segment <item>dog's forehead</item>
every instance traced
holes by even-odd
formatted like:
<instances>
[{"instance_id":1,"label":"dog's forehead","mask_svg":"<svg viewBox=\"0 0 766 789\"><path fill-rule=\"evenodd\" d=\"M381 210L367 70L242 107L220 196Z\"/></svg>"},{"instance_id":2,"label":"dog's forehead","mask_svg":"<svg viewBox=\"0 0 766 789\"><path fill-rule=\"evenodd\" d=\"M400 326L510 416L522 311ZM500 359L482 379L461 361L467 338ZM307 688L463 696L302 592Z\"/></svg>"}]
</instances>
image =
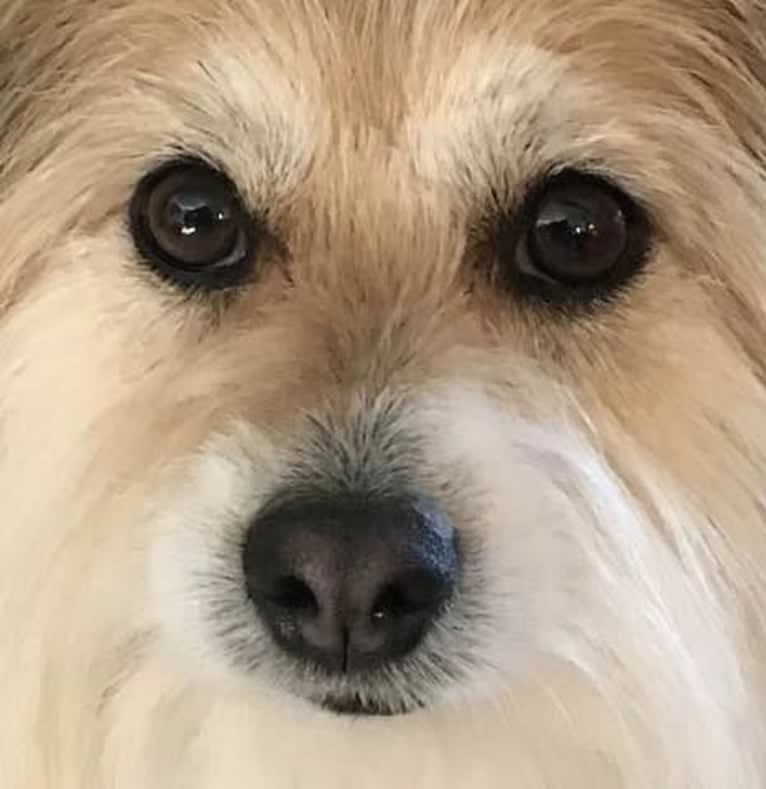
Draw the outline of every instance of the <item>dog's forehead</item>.
<instances>
[{"instance_id":1,"label":"dog's forehead","mask_svg":"<svg viewBox=\"0 0 766 789\"><path fill-rule=\"evenodd\" d=\"M64 4L11 2L0 21L0 31L13 39L4 48L17 52L34 28L36 47L28 53L29 63L36 56L95 85L106 74L151 75L173 79L184 64L193 63L202 68L211 61L232 61L229 75L223 67L217 89L236 95L248 80L253 91L278 73L286 81L323 100L327 110L354 122L386 131L408 112L438 100L443 90L465 91L490 79L489 70L536 69L535 61L525 66L513 55L514 48L542 50L569 61L598 78L648 86L654 94L677 91L680 66L704 83L729 50L747 49L743 28L754 22L755 4L725 0L651 0L638 6L626 0L605 4L590 0L542 0L534 5L500 0L405 0L399 4L378 0L238 0L224 4L203 0L159 4L142 1L111 3L96 15L87 0L70 0ZM460 54L473 48L483 53L455 68ZM538 80L542 98L548 89L545 78Z\"/></svg>"},{"instance_id":2,"label":"dog's forehead","mask_svg":"<svg viewBox=\"0 0 766 789\"><path fill-rule=\"evenodd\" d=\"M732 54L745 51L743 11L748 4L652 0L639 9L625 0L604 5L593 0L544 0L533 5L495 0L424 0L390 3L383 0L239 0L224 4L201 0L160 4L141 1L111 3L95 16L90 2L71 0L60 5L12 3L16 20L0 29L19 81L34 89L23 98L5 97L11 116L20 114L16 103L36 101L35 120L56 122L77 107L94 108L81 119L84 124L116 123L119 116L141 117L140 128L130 128L136 144L161 152L172 145L196 148L247 174L255 165L253 192L262 191L267 182L301 179L301 165L325 142L325 150L346 152L362 144L390 154L414 144L436 170L489 168L486 162L433 159L439 144L452 153L489 146L488 157L505 158L507 151L491 150L500 137L513 135L517 149L542 141L551 148L572 137L571 112L593 121L616 122L640 101L661 108L687 105L711 115L740 91L733 83ZM450 137L448 129L484 119L484 131L477 126ZM578 91L588 80L597 88L586 97ZM620 135L597 134L597 144ZM337 146L339 134L354 144ZM23 49L34 33L35 48Z\"/></svg>"},{"instance_id":3,"label":"dog's forehead","mask_svg":"<svg viewBox=\"0 0 766 789\"><path fill-rule=\"evenodd\" d=\"M11 2L0 21L0 31L12 73L8 79L34 88L21 97L5 96L10 116L19 116L19 104L36 101L35 118L54 121L74 107L103 105L81 120L93 123L139 113L146 146L157 148L161 129L168 143L201 147L220 159L239 149L282 180L324 139L335 150L338 135L391 151L421 123L437 115L445 125L459 125L462 117L486 118L486 125L505 135L534 124L538 139L566 126L569 105L595 118L599 111L617 118L638 99L660 107L695 104L695 110L712 114L739 92L731 81L743 69L730 67L733 55L746 54L747 3L677 0L636 4L623 0L606 5L590 0L544 0L533 5L497 0L422 0L391 3L380 0L239 0L224 4L203 0L159 4L142 1L111 3L95 16L90 2L71 0L63 4ZM594 81L601 95L597 102L575 95L577 80ZM491 111L499 96L506 102L501 118ZM34 32L35 48L24 48ZM461 138L452 146L467 147Z\"/></svg>"}]
</instances>

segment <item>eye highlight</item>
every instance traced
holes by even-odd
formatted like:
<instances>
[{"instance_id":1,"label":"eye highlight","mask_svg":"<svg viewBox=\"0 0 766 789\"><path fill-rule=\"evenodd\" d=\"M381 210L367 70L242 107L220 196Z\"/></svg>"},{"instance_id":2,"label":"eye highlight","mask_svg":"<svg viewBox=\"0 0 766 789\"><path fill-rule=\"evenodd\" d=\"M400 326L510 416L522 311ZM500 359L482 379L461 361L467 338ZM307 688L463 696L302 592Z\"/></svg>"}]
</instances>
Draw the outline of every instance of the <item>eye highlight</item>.
<instances>
[{"instance_id":1,"label":"eye highlight","mask_svg":"<svg viewBox=\"0 0 766 789\"><path fill-rule=\"evenodd\" d=\"M183 159L166 164L143 178L135 190L130 207L130 228L134 243L143 260L158 273L175 284L186 287L218 290L242 284L252 272L260 234L257 222L246 211L236 188L227 176L204 162L192 159Z\"/></svg>"},{"instance_id":2,"label":"eye highlight","mask_svg":"<svg viewBox=\"0 0 766 789\"><path fill-rule=\"evenodd\" d=\"M529 195L520 211L502 221L495 245L499 278L524 294L540 297L549 302L578 303L605 296L628 281L641 267L651 246L651 226L645 212L630 196L610 182L595 175L573 171L564 171L549 178Z\"/></svg>"}]
</instances>

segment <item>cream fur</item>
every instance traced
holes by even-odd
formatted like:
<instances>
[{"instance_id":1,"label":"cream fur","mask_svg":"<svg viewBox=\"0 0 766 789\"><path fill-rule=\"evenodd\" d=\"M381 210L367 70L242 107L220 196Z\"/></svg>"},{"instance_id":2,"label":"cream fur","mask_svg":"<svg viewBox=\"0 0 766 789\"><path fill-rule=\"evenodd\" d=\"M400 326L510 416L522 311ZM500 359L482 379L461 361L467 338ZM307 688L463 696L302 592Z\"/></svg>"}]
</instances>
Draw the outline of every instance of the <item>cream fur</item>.
<instances>
[{"instance_id":1,"label":"cream fur","mask_svg":"<svg viewBox=\"0 0 766 789\"><path fill-rule=\"evenodd\" d=\"M538 789L753 788L766 785L766 523L766 370L762 345L766 330L766 7L757 0L547 0L534 4L503 0L237 0L233 2L108 0L6 0L0 12L0 675L0 786L15 789ZM332 451L344 452L365 476L400 473L439 497L478 550L466 579L466 604L428 638L451 669L415 662L392 683L415 682L431 704L409 716L357 721L335 718L302 700L246 600L236 564L241 531L298 455L319 474L343 476ZM514 205L535 175L561 162L601 168L648 204L658 234L646 274L616 303L570 319L544 314L496 290L479 273L476 235L489 212ZM126 231L124 213L137 178L180 146L224 164L254 210L262 212L287 251L270 253L255 283L230 300L187 298L140 266ZM397 415L384 448L379 428L388 413ZM410 440L419 446L417 464L405 458ZM313 424L331 437L317 450Z\"/></svg>"}]
</instances>

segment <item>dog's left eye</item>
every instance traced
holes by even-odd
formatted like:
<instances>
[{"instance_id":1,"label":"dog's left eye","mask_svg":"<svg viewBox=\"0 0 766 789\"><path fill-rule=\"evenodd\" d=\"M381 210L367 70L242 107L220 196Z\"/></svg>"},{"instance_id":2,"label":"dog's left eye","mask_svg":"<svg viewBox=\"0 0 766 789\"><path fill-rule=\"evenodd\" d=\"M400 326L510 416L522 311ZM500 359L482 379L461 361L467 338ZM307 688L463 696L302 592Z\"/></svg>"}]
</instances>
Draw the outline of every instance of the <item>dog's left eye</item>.
<instances>
[{"instance_id":1,"label":"dog's left eye","mask_svg":"<svg viewBox=\"0 0 766 789\"><path fill-rule=\"evenodd\" d=\"M644 211L627 193L599 177L585 173L566 171L551 177L530 195L521 210L503 221L497 240L498 274L520 293L543 297L546 301L573 304L604 295L630 279L641 267L651 244L650 223Z\"/></svg>"},{"instance_id":2,"label":"dog's left eye","mask_svg":"<svg viewBox=\"0 0 766 789\"><path fill-rule=\"evenodd\" d=\"M235 187L225 175L204 163L196 161L181 161L166 165L144 177L135 191L131 205L131 230L136 247L144 260L161 275L179 285L216 290L237 285L246 279L251 271L258 236L256 224L245 209Z\"/></svg>"}]
</instances>

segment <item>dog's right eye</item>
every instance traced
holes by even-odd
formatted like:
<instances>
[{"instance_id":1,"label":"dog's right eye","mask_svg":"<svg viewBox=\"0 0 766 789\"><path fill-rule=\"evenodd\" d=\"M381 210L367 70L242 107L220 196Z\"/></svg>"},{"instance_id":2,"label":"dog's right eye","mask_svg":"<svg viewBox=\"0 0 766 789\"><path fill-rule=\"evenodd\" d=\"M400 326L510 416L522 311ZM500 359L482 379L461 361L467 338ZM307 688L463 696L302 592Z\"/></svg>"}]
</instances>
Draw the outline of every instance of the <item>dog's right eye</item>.
<instances>
[{"instance_id":1,"label":"dog's right eye","mask_svg":"<svg viewBox=\"0 0 766 789\"><path fill-rule=\"evenodd\" d=\"M135 191L130 208L130 225L135 245L142 258L157 272L174 283L188 287L218 290L235 286L245 281L251 272L259 234L256 221L246 211L234 185L224 174L200 161L184 160L166 165L144 177Z\"/></svg>"}]
</instances>

